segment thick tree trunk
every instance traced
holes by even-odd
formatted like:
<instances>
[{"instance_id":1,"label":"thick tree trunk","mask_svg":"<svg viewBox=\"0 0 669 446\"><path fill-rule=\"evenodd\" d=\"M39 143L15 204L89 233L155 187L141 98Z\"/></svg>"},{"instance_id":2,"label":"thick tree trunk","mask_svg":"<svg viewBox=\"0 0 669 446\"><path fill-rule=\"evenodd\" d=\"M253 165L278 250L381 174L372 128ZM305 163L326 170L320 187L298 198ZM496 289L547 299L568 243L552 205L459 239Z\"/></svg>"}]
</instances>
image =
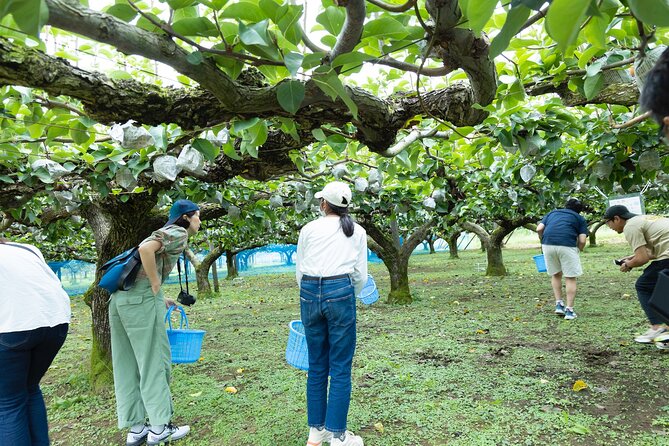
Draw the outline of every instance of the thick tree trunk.
<instances>
[{"instance_id":1,"label":"thick tree trunk","mask_svg":"<svg viewBox=\"0 0 669 446\"><path fill-rule=\"evenodd\" d=\"M410 304L412 301L412 297L410 291L408 279L408 263L409 259L402 256L399 256L388 260L383 259L384 263L389 271L389 275L391 288L387 301L388 303L397 304Z\"/></svg>"},{"instance_id":2,"label":"thick tree trunk","mask_svg":"<svg viewBox=\"0 0 669 446\"><path fill-rule=\"evenodd\" d=\"M503 276L508 274L503 261L502 248L502 243L493 239L491 239L487 244L486 249L487 261L486 276Z\"/></svg>"},{"instance_id":3,"label":"thick tree trunk","mask_svg":"<svg viewBox=\"0 0 669 446\"><path fill-rule=\"evenodd\" d=\"M426 238L429 248L429 254L434 254L436 253L435 248L435 242L437 238L436 236L431 235Z\"/></svg>"},{"instance_id":4,"label":"thick tree trunk","mask_svg":"<svg viewBox=\"0 0 669 446\"><path fill-rule=\"evenodd\" d=\"M206 267L203 262L195 267L196 272L196 276L198 291L198 297L210 297L212 293L211 285L210 284L208 278L209 269L210 265L206 265Z\"/></svg>"},{"instance_id":5,"label":"thick tree trunk","mask_svg":"<svg viewBox=\"0 0 669 446\"><path fill-rule=\"evenodd\" d=\"M224 250L222 247L213 247L205 257L200 261L197 260L194 255L190 256L191 261L195 267L198 289L198 297L205 298L210 297L214 297L215 293L212 290L209 281L209 271L215 263L218 258L223 254Z\"/></svg>"},{"instance_id":6,"label":"thick tree trunk","mask_svg":"<svg viewBox=\"0 0 669 446\"><path fill-rule=\"evenodd\" d=\"M226 254L226 259L227 275L226 279L229 280L233 279L239 276L236 260L236 253L232 251L228 250L224 253Z\"/></svg>"},{"instance_id":7,"label":"thick tree trunk","mask_svg":"<svg viewBox=\"0 0 669 446\"><path fill-rule=\"evenodd\" d=\"M460 225L466 230L475 233L481 241L482 247L486 250L487 260L486 276L503 276L508 273L504 265L502 251L505 237L512 233L515 229L536 221L535 217L524 216L512 219L501 218L495 222L495 228L490 234L481 226L475 223L463 221Z\"/></svg>"},{"instance_id":8,"label":"thick tree trunk","mask_svg":"<svg viewBox=\"0 0 669 446\"><path fill-rule=\"evenodd\" d=\"M157 201L156 196L141 194L134 194L125 204L109 196L101 202L91 204L82 208L82 215L87 221L93 232L96 242L98 256L97 260L95 282L85 294L85 301L91 309L92 317L92 341L90 377L92 385L96 387L104 386L112 383L112 372L110 330L108 315L108 305L109 295L107 291L97 287L101 274L99 268L103 263L127 249L138 244L154 230L161 226L163 220L150 213Z\"/></svg>"},{"instance_id":9,"label":"thick tree trunk","mask_svg":"<svg viewBox=\"0 0 669 446\"><path fill-rule=\"evenodd\" d=\"M449 236L448 242L449 250L449 257L452 259L459 258L458 251L458 240L461 234L461 232L455 232Z\"/></svg>"},{"instance_id":10,"label":"thick tree trunk","mask_svg":"<svg viewBox=\"0 0 669 446\"><path fill-rule=\"evenodd\" d=\"M433 220L428 221L414 231L410 236L406 238L401 246L399 242L399 233L396 220L390 220L390 233L384 232L381 227L368 219L360 218L358 222L365 228L369 237L368 246L381 259L388 270L390 279L391 289L386 302L393 304L410 304L412 300L408 278L408 265L411 254L416 247L425 239L427 234L434 224Z\"/></svg>"},{"instance_id":11,"label":"thick tree trunk","mask_svg":"<svg viewBox=\"0 0 669 446\"><path fill-rule=\"evenodd\" d=\"M596 237L596 233L605 223L605 221L600 221L593 224L590 229L589 236L589 247L596 247L597 245Z\"/></svg>"}]
</instances>

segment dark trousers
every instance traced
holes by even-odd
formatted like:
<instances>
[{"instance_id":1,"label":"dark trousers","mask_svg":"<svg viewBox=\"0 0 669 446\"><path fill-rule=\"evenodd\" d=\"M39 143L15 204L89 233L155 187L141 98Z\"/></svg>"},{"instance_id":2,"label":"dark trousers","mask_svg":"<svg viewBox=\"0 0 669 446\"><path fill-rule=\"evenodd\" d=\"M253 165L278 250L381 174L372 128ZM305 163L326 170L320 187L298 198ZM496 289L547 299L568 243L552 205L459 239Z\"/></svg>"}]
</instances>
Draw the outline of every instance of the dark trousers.
<instances>
[{"instance_id":1,"label":"dark trousers","mask_svg":"<svg viewBox=\"0 0 669 446\"><path fill-rule=\"evenodd\" d=\"M351 372L356 340L356 312L354 290L349 277L312 280L302 279L300 291L301 318L304 325L309 357L309 370L307 380L307 409L308 425L312 427L323 427L338 436L346 430L351 394ZM330 377L328 393L328 375Z\"/></svg>"},{"instance_id":2,"label":"dark trousers","mask_svg":"<svg viewBox=\"0 0 669 446\"><path fill-rule=\"evenodd\" d=\"M663 318L649 306L649 301L652 295L658 280L658 275L660 271L669 268L669 259L662 260L651 262L648 267L644 270L642 275L638 278L635 285L638 298L642 308L646 314L646 315L651 325L663 324Z\"/></svg>"},{"instance_id":3,"label":"dark trousers","mask_svg":"<svg viewBox=\"0 0 669 446\"><path fill-rule=\"evenodd\" d=\"M40 388L39 383L67 337L68 324L62 324L54 327L43 327L31 330L5 333L0 334L0 446L45 446L49 444L46 408Z\"/></svg>"}]
</instances>

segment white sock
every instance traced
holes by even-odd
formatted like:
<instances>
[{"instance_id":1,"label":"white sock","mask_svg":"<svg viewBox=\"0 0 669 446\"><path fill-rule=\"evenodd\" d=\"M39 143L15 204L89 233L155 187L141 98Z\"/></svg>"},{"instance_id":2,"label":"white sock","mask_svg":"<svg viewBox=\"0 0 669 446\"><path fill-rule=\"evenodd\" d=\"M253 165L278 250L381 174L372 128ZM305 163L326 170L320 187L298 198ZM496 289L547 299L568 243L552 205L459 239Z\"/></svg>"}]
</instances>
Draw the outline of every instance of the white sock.
<instances>
[{"instance_id":1,"label":"white sock","mask_svg":"<svg viewBox=\"0 0 669 446\"><path fill-rule=\"evenodd\" d=\"M160 424L162 425L151 425L150 430L154 433L159 434L157 433L162 433L165 428L165 424Z\"/></svg>"},{"instance_id":2,"label":"white sock","mask_svg":"<svg viewBox=\"0 0 669 446\"><path fill-rule=\"evenodd\" d=\"M143 429L145 425L144 423L140 423L133 425L130 430L133 433L140 433Z\"/></svg>"}]
</instances>

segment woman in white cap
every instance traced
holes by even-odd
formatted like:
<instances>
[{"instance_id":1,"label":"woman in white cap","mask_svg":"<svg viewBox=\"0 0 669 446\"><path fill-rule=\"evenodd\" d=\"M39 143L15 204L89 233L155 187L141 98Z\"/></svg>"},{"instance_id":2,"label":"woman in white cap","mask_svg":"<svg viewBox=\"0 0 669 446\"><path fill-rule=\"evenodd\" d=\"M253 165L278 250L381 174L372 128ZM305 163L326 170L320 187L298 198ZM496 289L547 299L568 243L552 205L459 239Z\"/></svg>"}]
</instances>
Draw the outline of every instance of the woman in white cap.
<instances>
[{"instance_id":1,"label":"woman in white cap","mask_svg":"<svg viewBox=\"0 0 669 446\"><path fill-rule=\"evenodd\" d=\"M343 182L331 182L314 196L319 199L322 217L305 225L301 230L297 246L296 267L297 282L300 286L301 319L304 325L309 357L309 371L307 381L307 416L310 429L307 446L320 446L323 441L330 441L332 446L363 446L363 439L347 430L347 418L351 393L351 370L356 340L356 313L355 296L361 293L367 279L367 238L365 230L350 218L348 211L352 196L350 188ZM328 395L328 375L330 378Z\"/></svg>"},{"instance_id":2,"label":"woman in white cap","mask_svg":"<svg viewBox=\"0 0 669 446\"><path fill-rule=\"evenodd\" d=\"M176 201L170 209L169 218L166 224L140 243L139 250L142 266L132 287L127 291L118 291L112 294L109 305L113 370L119 429L130 428L125 445L132 446L143 444L156 445L180 439L189 433L190 426L176 426L171 423L173 409L169 384L171 372L171 354L164 321L167 307L175 304L173 300L164 298L161 287L187 246L188 237L198 232L200 226L199 207L190 200L181 199Z\"/></svg>"}]
</instances>

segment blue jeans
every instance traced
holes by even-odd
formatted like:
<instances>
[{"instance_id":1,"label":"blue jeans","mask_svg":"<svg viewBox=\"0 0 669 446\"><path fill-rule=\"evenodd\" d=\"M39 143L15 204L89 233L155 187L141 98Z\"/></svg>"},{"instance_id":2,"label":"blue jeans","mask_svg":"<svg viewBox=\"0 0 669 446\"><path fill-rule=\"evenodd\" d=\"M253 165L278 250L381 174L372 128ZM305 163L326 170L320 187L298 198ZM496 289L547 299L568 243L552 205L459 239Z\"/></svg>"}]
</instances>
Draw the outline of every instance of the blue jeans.
<instances>
[{"instance_id":1,"label":"blue jeans","mask_svg":"<svg viewBox=\"0 0 669 446\"><path fill-rule=\"evenodd\" d=\"M0 333L0 363L2 367L0 373L0 431L0 446L45 446L49 444L46 408L39 385L40 380L46 372L65 340L69 324L61 324L54 327L43 327L31 330L5 333Z\"/></svg>"},{"instance_id":2,"label":"blue jeans","mask_svg":"<svg viewBox=\"0 0 669 446\"><path fill-rule=\"evenodd\" d=\"M346 430L351 391L351 371L356 339L356 311L354 289L348 276L340 278L311 280L307 277L303 277L300 288L301 318L304 325L309 357L309 369L307 381L307 408L308 426L313 427L323 427L337 435ZM328 376L330 376L329 396L328 392Z\"/></svg>"},{"instance_id":3,"label":"blue jeans","mask_svg":"<svg viewBox=\"0 0 669 446\"><path fill-rule=\"evenodd\" d=\"M669 268L669 259L663 259L665 260L654 261L650 263L648 267L645 268L642 274L637 280L635 286L637 293L638 299L651 325L663 324L663 318L648 304L658 280L658 275L660 271Z\"/></svg>"}]
</instances>

